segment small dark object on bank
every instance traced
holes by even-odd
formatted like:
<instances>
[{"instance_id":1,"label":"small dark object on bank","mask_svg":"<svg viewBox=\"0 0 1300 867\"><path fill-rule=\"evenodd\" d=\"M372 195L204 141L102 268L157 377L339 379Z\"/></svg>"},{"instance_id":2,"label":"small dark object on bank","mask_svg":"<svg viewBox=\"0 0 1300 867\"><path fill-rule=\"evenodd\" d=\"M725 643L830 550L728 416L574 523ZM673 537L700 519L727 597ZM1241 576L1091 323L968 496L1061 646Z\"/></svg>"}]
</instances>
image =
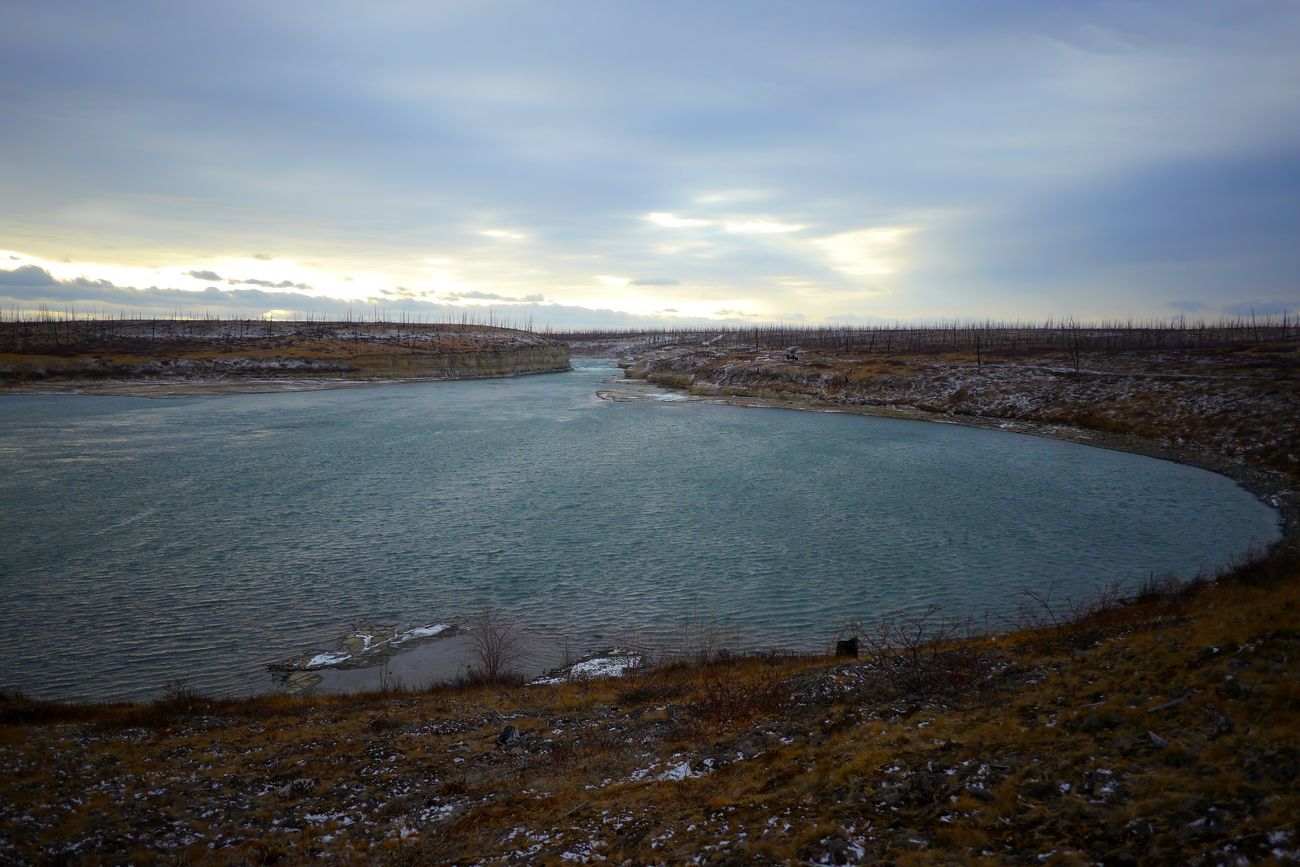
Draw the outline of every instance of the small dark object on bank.
<instances>
[{"instance_id":1,"label":"small dark object on bank","mask_svg":"<svg viewBox=\"0 0 1300 867\"><path fill-rule=\"evenodd\" d=\"M857 658L859 654L858 639L854 637L846 639L836 641L835 657L848 657Z\"/></svg>"},{"instance_id":2,"label":"small dark object on bank","mask_svg":"<svg viewBox=\"0 0 1300 867\"><path fill-rule=\"evenodd\" d=\"M305 794L311 791L315 786L315 781L308 778L297 778L278 789L277 794L283 798L290 798Z\"/></svg>"},{"instance_id":3,"label":"small dark object on bank","mask_svg":"<svg viewBox=\"0 0 1300 867\"><path fill-rule=\"evenodd\" d=\"M519 729L513 725L507 725L496 738L497 745L502 746L509 746L516 742L520 737Z\"/></svg>"}]
</instances>

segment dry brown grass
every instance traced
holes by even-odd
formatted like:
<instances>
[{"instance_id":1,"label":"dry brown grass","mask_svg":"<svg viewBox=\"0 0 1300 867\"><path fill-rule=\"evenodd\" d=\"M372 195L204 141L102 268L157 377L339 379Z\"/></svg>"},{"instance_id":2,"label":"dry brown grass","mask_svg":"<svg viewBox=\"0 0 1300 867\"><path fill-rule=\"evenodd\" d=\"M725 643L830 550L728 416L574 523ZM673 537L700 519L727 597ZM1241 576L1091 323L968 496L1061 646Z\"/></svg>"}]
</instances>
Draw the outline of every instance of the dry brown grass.
<instances>
[{"instance_id":1,"label":"dry brown grass","mask_svg":"<svg viewBox=\"0 0 1300 867\"><path fill-rule=\"evenodd\" d=\"M835 860L858 852L898 864L933 859L991 863L1090 860L1221 861L1231 847L1253 859L1297 848L1287 833L1300 806L1300 753L1295 746L1300 706L1293 661L1300 652L1300 573L1293 563L1273 562L1190 588L1150 588L1140 599L1092 610L1065 640L1030 631L974 642L975 653L997 661L957 694L921 679L913 689L875 678L872 661L742 659L648 671L630 678L546 687L450 689L429 693L199 703L191 706L69 708L5 701L0 737L5 812L0 831L26 859L55 858L61 847L90 839L109 860L171 860L184 855L233 864L310 855L401 863L469 860L557 863L566 854L673 863L701 853L732 861ZM507 723L524 733L519 745L498 748L493 740ZM285 798L274 792L299 777L315 781L311 791ZM71 799L100 805L104 818L90 821ZM187 849L179 827L202 838Z\"/></svg>"},{"instance_id":2,"label":"dry brown grass","mask_svg":"<svg viewBox=\"0 0 1300 867\"><path fill-rule=\"evenodd\" d=\"M1059 863L1221 863L1300 858L1294 818L1300 814L1300 696L1295 661L1300 655L1300 563L1284 550L1221 578L1179 587L1154 583L1125 598L1114 592L1078 606L1029 597L1020 631L975 639L911 622L862 627L867 652L862 659L719 659L711 653L623 678L536 688L478 684L382 695L212 701L182 691L149 705L63 706L8 697L0 700L0 835L0 860L264 863L304 861L552 863L597 856L636 863L678 863L697 856L726 863ZM1235 368L1271 370L1268 351L1234 357ZM521 730L519 743L499 748L494 741L506 724ZM278 793L299 778L313 781L309 791ZM905 366L872 362L875 377Z\"/></svg>"}]
</instances>

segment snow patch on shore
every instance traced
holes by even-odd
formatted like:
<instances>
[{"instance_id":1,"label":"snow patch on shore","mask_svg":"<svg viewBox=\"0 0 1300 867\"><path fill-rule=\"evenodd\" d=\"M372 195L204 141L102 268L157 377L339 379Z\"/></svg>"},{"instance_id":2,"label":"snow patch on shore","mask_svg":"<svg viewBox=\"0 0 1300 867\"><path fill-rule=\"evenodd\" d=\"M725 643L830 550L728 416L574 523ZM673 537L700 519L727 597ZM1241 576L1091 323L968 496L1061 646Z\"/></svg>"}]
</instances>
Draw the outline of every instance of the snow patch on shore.
<instances>
[{"instance_id":1,"label":"snow patch on shore","mask_svg":"<svg viewBox=\"0 0 1300 867\"><path fill-rule=\"evenodd\" d=\"M337 652L327 652L316 654L306 661L301 667L308 669L322 668L340 664L351 658L351 654L345 651L339 651Z\"/></svg>"},{"instance_id":2,"label":"snow patch on shore","mask_svg":"<svg viewBox=\"0 0 1300 867\"><path fill-rule=\"evenodd\" d=\"M637 654L616 654L604 656L596 656L557 670L530 682L535 685L549 685L598 678L621 677L642 664L642 657Z\"/></svg>"},{"instance_id":3,"label":"snow patch on shore","mask_svg":"<svg viewBox=\"0 0 1300 867\"><path fill-rule=\"evenodd\" d=\"M357 627L341 639L339 649L298 656L270 666L274 670L288 670L309 671L332 667L365 665L372 659L378 659L386 650L391 651L399 645L431 639L453 630L453 626L449 624L429 624L399 631L394 626L373 626Z\"/></svg>"},{"instance_id":4,"label":"snow patch on shore","mask_svg":"<svg viewBox=\"0 0 1300 867\"><path fill-rule=\"evenodd\" d=\"M434 624L429 626L418 627L408 630L404 633L395 639L395 643L401 643L410 640L432 637L438 635L451 628L448 624Z\"/></svg>"}]
</instances>

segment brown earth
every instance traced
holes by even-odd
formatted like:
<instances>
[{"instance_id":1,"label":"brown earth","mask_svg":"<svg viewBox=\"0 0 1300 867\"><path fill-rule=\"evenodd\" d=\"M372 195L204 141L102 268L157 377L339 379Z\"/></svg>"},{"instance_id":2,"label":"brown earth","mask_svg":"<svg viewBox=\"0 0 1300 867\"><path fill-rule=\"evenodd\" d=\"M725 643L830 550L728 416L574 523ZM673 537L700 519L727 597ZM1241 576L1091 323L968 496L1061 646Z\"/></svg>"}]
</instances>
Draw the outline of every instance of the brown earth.
<instances>
[{"instance_id":1,"label":"brown earth","mask_svg":"<svg viewBox=\"0 0 1300 867\"><path fill-rule=\"evenodd\" d=\"M1266 558L1212 582L1143 588L1128 599L1111 592L1083 608L1027 595L1015 633L969 638L953 627L917 618L860 626L861 658L729 658L705 645L681 650L689 658L612 680L520 687L472 686L357 696L216 701L183 692L147 705L67 706L10 698L0 704L0 858L21 862L201 862L556 863L599 860L626 863L1268 864L1300 861L1300 695L1295 662L1300 650L1300 573L1293 524L1287 541ZM843 407L854 398L902 411L1004 407L1008 418L1075 423L1101 412L1116 435L1219 458L1285 493L1296 485L1294 426L1294 385L1263 349L1238 367L1216 360L1192 371L1130 361L1132 367L1058 372L1050 361L1016 370L944 372L908 359L857 365L830 358L789 363L771 358L686 355L648 360L632 370L711 394L742 388L732 399ZM1162 418L1154 409L1181 406L1201 402L1203 426ZM1120 387L1132 397L1113 405L1103 396ZM497 743L508 725L520 736Z\"/></svg>"},{"instance_id":2,"label":"brown earth","mask_svg":"<svg viewBox=\"0 0 1300 867\"><path fill-rule=\"evenodd\" d=\"M30 323L0 323L0 387L12 390L74 390L107 392L152 385L148 393L163 392L168 384L190 390L197 386L223 387L268 381L294 381L306 387L373 380L468 378L569 370L568 345L530 332L484 326L288 322L140 321L65 323L45 329Z\"/></svg>"},{"instance_id":3,"label":"brown earth","mask_svg":"<svg viewBox=\"0 0 1300 867\"><path fill-rule=\"evenodd\" d=\"M1292 477L1300 471L1300 342L1282 341L1203 352L1084 354L1075 362L1069 355L1046 353L1003 360L980 359L968 352L884 355L856 351L803 353L793 363L777 352L728 351L683 347L649 353L630 365L627 374L665 387L690 390L694 394L868 411L917 411L961 421L1002 420L1041 426L1062 426L1136 437L1174 449L1185 447L1242 465L1273 470Z\"/></svg>"}]
</instances>

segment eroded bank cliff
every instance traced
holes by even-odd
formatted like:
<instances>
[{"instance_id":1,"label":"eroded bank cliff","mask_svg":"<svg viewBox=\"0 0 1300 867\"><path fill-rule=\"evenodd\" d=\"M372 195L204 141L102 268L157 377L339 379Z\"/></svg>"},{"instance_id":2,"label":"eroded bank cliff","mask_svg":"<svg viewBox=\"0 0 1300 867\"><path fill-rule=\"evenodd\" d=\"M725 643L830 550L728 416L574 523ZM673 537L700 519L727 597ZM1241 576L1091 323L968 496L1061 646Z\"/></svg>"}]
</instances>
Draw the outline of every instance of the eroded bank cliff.
<instances>
[{"instance_id":1,"label":"eroded bank cliff","mask_svg":"<svg viewBox=\"0 0 1300 867\"><path fill-rule=\"evenodd\" d=\"M569 370L569 345L531 332L486 326L230 321L174 321L136 320L114 322L8 323L0 334L0 388L118 383L162 382L179 383L212 382L237 385L255 380L290 380L306 382L482 378Z\"/></svg>"},{"instance_id":2,"label":"eroded bank cliff","mask_svg":"<svg viewBox=\"0 0 1300 867\"><path fill-rule=\"evenodd\" d=\"M1170 447L1204 450L1238 464L1277 470L1294 477L1300 470L1300 360L1295 343L1257 346L1234 352L1120 354L1072 359L1043 356L980 362L972 355L887 356L858 353L786 353L682 347L654 351L627 363L626 375L698 395L887 412L915 412L964 420L993 420L1073 427L1108 434L1131 436Z\"/></svg>"}]
</instances>

